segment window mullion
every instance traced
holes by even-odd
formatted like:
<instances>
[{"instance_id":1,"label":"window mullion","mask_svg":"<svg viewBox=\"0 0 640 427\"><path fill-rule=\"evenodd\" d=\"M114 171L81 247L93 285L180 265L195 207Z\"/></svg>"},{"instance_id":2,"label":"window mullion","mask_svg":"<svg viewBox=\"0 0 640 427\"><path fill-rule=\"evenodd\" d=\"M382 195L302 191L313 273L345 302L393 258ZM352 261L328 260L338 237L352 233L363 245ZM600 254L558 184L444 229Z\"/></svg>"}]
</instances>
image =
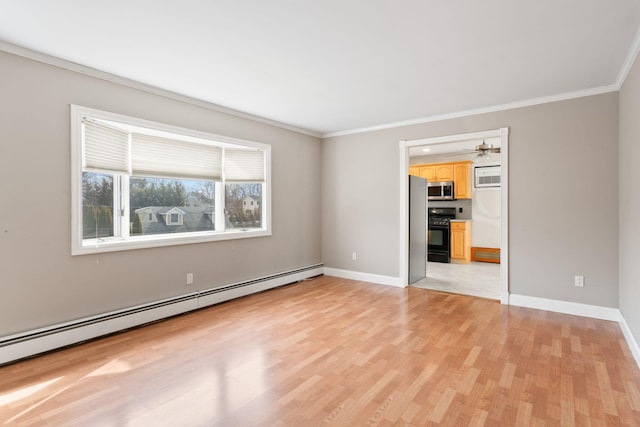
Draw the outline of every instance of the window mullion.
<instances>
[{"instance_id":1,"label":"window mullion","mask_svg":"<svg viewBox=\"0 0 640 427\"><path fill-rule=\"evenodd\" d=\"M121 175L120 180L120 222L121 232L120 236L125 239L128 239L130 235L130 210L129 187L129 176L125 175Z\"/></svg>"},{"instance_id":2,"label":"window mullion","mask_svg":"<svg viewBox=\"0 0 640 427\"><path fill-rule=\"evenodd\" d=\"M128 230L124 223L123 216L126 204L124 198L123 191L125 183L123 182L125 178L123 175L117 174L113 174L113 217L114 237L124 238L128 237Z\"/></svg>"},{"instance_id":3,"label":"window mullion","mask_svg":"<svg viewBox=\"0 0 640 427\"><path fill-rule=\"evenodd\" d=\"M215 186L214 197L215 231L225 231L225 207L224 203L225 199L224 194L225 189L223 183L220 181L215 181L214 186Z\"/></svg>"},{"instance_id":4,"label":"window mullion","mask_svg":"<svg viewBox=\"0 0 640 427\"><path fill-rule=\"evenodd\" d=\"M112 204L113 208L113 237L119 237L120 235L120 175L114 173L113 177L112 188L112 193L113 200Z\"/></svg>"}]
</instances>

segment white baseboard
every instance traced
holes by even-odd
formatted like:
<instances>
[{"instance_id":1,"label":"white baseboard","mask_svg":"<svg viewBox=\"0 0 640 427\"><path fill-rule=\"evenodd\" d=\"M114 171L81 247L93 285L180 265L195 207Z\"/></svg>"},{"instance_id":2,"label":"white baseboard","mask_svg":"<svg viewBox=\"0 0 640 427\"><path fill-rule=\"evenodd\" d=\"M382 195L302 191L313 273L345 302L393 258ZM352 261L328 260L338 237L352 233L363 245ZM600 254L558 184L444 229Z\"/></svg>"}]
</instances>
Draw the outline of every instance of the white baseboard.
<instances>
[{"instance_id":1,"label":"white baseboard","mask_svg":"<svg viewBox=\"0 0 640 427\"><path fill-rule=\"evenodd\" d=\"M630 329L623 315L622 314L619 324L627 343L634 358L639 368L640 366L640 347L637 342Z\"/></svg>"},{"instance_id":2,"label":"white baseboard","mask_svg":"<svg viewBox=\"0 0 640 427\"><path fill-rule=\"evenodd\" d=\"M613 321L619 321L623 317L617 308L613 308L563 301L536 297L514 294L509 294L509 305L531 308L592 318Z\"/></svg>"},{"instance_id":3,"label":"white baseboard","mask_svg":"<svg viewBox=\"0 0 640 427\"><path fill-rule=\"evenodd\" d=\"M137 306L37 329L8 336L0 337L0 365L112 333L184 313L203 307L273 288L323 274L324 266L318 264L257 279L236 283Z\"/></svg>"},{"instance_id":4,"label":"white baseboard","mask_svg":"<svg viewBox=\"0 0 640 427\"><path fill-rule=\"evenodd\" d=\"M377 284L399 287L407 287L401 281L400 277L386 276L373 274L354 271L325 267L324 268L324 275L354 280L369 282Z\"/></svg>"}]
</instances>

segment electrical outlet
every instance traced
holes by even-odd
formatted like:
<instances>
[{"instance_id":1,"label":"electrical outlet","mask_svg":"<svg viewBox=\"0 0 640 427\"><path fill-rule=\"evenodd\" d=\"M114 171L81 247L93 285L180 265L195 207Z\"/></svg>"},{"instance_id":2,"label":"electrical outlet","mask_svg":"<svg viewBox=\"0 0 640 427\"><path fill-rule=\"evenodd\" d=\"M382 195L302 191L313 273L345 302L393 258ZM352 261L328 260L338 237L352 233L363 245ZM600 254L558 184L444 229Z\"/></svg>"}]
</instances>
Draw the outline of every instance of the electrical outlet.
<instances>
[{"instance_id":1,"label":"electrical outlet","mask_svg":"<svg viewBox=\"0 0 640 427\"><path fill-rule=\"evenodd\" d=\"M357 260L357 254L358 253L354 252L352 254L352 260L355 261Z\"/></svg>"},{"instance_id":2,"label":"electrical outlet","mask_svg":"<svg viewBox=\"0 0 640 427\"><path fill-rule=\"evenodd\" d=\"M577 287L584 287L584 276L580 276L576 275L574 279L574 285Z\"/></svg>"},{"instance_id":3,"label":"electrical outlet","mask_svg":"<svg viewBox=\"0 0 640 427\"><path fill-rule=\"evenodd\" d=\"M187 273L186 282L187 285L189 285L193 284L194 276L193 278L193 273Z\"/></svg>"}]
</instances>

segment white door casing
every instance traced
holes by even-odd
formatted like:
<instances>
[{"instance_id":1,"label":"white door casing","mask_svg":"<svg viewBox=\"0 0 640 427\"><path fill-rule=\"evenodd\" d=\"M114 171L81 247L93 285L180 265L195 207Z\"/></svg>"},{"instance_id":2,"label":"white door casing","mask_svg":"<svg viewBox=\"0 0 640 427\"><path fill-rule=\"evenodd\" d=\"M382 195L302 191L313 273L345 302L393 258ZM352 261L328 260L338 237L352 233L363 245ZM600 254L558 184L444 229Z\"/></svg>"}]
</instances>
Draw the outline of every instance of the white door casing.
<instances>
[{"instance_id":1,"label":"white door casing","mask_svg":"<svg viewBox=\"0 0 640 427\"><path fill-rule=\"evenodd\" d=\"M408 200L408 182L407 178L409 166L409 149L413 147L481 139L500 137L501 143L501 151L500 155L501 163L501 242L500 260L501 304L509 304L508 268L509 264L508 255L508 165L508 127L494 130L413 140L404 140L399 142L400 176L399 175L400 191L400 245L399 252L400 274L400 281L403 287L408 286L408 237L409 233L407 204Z\"/></svg>"}]
</instances>

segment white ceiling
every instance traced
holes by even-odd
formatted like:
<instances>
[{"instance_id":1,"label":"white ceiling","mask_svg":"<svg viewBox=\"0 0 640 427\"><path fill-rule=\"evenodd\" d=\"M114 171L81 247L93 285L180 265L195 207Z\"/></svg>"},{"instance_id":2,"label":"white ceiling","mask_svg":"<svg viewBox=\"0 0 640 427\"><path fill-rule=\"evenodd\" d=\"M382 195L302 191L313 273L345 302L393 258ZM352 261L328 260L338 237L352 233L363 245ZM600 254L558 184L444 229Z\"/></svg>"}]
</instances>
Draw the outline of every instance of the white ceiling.
<instances>
[{"instance_id":1,"label":"white ceiling","mask_svg":"<svg viewBox=\"0 0 640 427\"><path fill-rule=\"evenodd\" d=\"M618 88L638 47L637 33L640 26L640 2L636 0L484 0L437 1L433 0L183 0L179 1L123 0L97 1L79 0L1 0L0 11L0 50L15 45L252 115L272 120L325 136L350 130L375 127L550 97L610 91Z\"/></svg>"}]
</instances>

